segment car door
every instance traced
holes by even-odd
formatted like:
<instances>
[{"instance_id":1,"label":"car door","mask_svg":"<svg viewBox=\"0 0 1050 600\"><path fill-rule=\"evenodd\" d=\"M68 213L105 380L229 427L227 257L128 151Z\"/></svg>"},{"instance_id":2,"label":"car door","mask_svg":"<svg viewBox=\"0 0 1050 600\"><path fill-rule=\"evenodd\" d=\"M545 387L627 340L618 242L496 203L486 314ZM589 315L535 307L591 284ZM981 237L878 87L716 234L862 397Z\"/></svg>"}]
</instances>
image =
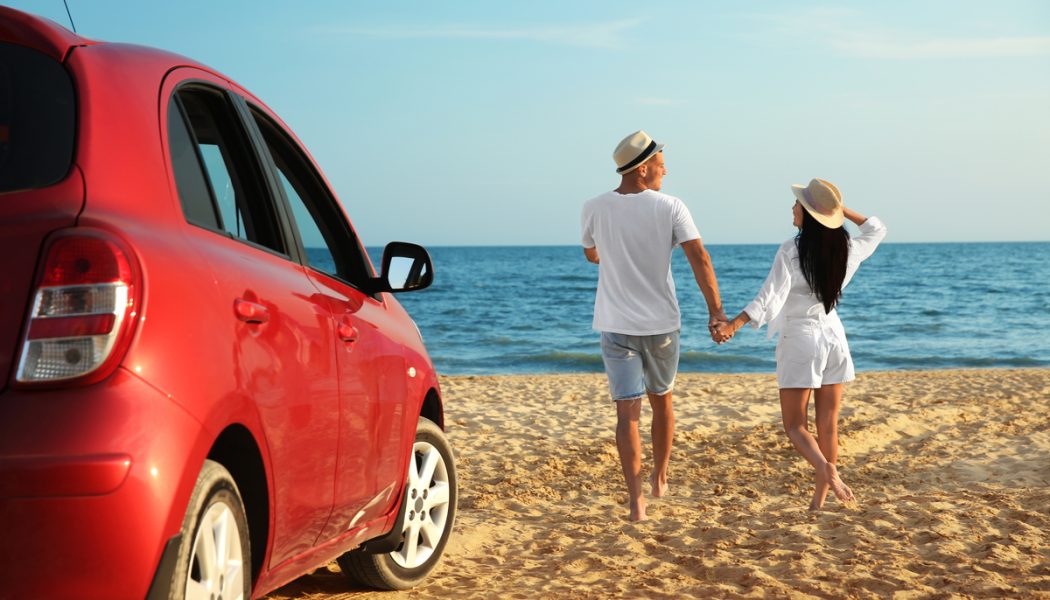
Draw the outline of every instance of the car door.
<instances>
[{"instance_id":1,"label":"car door","mask_svg":"<svg viewBox=\"0 0 1050 600\"><path fill-rule=\"evenodd\" d=\"M356 235L324 181L307 156L280 124L258 107L248 107L272 160L272 167L284 193L308 275L332 312L332 328L337 332L336 353L339 372L340 405L338 459L333 513L320 541L332 538L386 513L397 499L402 478L400 448L405 413L406 363L402 346L387 335L395 324L382 295L368 292L374 272Z\"/></svg>"},{"instance_id":2,"label":"car door","mask_svg":"<svg viewBox=\"0 0 1050 600\"><path fill-rule=\"evenodd\" d=\"M332 505L339 427L338 374L329 306L319 298L297 257L283 222L283 204L277 202L234 98L222 81L196 69L180 69L169 76L168 131L177 188L187 222L187 240L213 271L217 310L229 317L206 343L224 345L230 361L229 381L215 381L217 422L223 425L236 421L237 411L256 410L263 431L262 452L268 459L272 505L272 536L271 567L310 549L327 521Z\"/></svg>"}]
</instances>

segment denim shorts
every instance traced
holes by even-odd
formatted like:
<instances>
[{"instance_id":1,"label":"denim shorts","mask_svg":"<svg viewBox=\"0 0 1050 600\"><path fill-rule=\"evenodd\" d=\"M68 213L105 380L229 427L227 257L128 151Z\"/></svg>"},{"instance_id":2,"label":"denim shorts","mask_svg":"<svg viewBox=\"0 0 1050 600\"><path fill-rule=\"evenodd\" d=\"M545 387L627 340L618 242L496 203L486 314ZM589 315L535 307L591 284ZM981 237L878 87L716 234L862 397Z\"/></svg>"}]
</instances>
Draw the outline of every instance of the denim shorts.
<instances>
[{"instance_id":1,"label":"denim shorts","mask_svg":"<svg viewBox=\"0 0 1050 600\"><path fill-rule=\"evenodd\" d=\"M606 332L601 332L601 343L602 357L608 377L611 397L616 401L643 398L647 392L662 395L672 391L678 367L680 347L678 330L672 332L654 335L638 336Z\"/></svg>"}]
</instances>

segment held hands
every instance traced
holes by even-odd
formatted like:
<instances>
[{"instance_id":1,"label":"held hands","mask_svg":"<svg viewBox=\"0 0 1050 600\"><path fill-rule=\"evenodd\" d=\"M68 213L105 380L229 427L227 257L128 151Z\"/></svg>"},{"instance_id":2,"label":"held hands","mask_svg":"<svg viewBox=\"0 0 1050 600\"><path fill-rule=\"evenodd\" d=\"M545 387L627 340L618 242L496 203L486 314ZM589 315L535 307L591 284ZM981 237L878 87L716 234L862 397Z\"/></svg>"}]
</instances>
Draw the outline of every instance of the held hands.
<instances>
[{"instance_id":1,"label":"held hands","mask_svg":"<svg viewBox=\"0 0 1050 600\"><path fill-rule=\"evenodd\" d=\"M722 321L709 326L709 331L712 339L715 343L720 345L732 338L733 334L728 323L724 321Z\"/></svg>"},{"instance_id":2,"label":"held hands","mask_svg":"<svg viewBox=\"0 0 1050 600\"><path fill-rule=\"evenodd\" d=\"M709 329L712 339L715 343L720 345L732 338L742 325L737 318L731 321L726 319L723 314L721 319L716 319L713 315L709 323Z\"/></svg>"},{"instance_id":3,"label":"held hands","mask_svg":"<svg viewBox=\"0 0 1050 600\"><path fill-rule=\"evenodd\" d=\"M717 344L721 344L732 337L732 333L727 333L728 320L723 311L719 311L710 313L708 328L712 339Z\"/></svg>"}]
</instances>

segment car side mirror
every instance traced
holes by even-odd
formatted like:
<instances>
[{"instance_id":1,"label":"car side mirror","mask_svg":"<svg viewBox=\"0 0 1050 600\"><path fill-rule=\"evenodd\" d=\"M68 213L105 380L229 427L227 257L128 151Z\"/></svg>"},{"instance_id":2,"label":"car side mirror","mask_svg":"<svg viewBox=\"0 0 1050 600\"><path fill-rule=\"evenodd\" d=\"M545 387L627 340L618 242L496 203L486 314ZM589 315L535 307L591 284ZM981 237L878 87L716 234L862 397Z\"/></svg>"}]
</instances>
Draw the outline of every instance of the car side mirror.
<instances>
[{"instance_id":1,"label":"car side mirror","mask_svg":"<svg viewBox=\"0 0 1050 600\"><path fill-rule=\"evenodd\" d=\"M433 269L431 259L425 248L415 244L404 242L391 242L384 249L380 276L375 281L374 290L394 293L424 289L433 282Z\"/></svg>"}]
</instances>

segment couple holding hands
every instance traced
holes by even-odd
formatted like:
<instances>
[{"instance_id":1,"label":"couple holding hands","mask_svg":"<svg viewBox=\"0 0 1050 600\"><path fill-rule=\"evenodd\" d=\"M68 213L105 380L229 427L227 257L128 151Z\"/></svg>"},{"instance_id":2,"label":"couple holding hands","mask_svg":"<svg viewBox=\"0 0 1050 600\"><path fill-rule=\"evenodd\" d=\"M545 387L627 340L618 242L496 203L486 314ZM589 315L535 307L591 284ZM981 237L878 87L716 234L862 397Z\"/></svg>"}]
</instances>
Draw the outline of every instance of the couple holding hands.
<instances>
[{"instance_id":1,"label":"couple holding hands","mask_svg":"<svg viewBox=\"0 0 1050 600\"><path fill-rule=\"evenodd\" d=\"M722 307L714 268L686 205L678 198L659 192L666 170L662 145L642 130L623 138L612 154L621 180L619 187L587 201L582 210L582 241L586 258L600 267L592 327L601 333L601 350L611 394L617 409L616 442L629 495L629 520L646 520L646 501L642 486L639 422L643 397L648 397L652 411L653 469L649 480L652 497L661 497L668 492L667 473L675 427L672 392L678 366L680 317L670 265L674 247L681 245L709 309L709 330L715 343L724 343L748 322L756 328L767 325L769 338L779 333L776 349L776 373L785 432L796 449L814 467L814 490L809 509L820 510L829 492L844 504L854 502L854 494L837 473L837 422L844 384L856 377L843 326L834 307L862 261L870 257L887 232L878 217L867 218L843 205L840 191L830 182L814 178L807 186L793 185L792 223L799 233L779 247L769 273L757 295L734 319L727 318ZM808 431L808 406L811 392L815 401L817 437ZM858 226L861 234L852 238L842 225L847 218Z\"/></svg>"}]
</instances>

